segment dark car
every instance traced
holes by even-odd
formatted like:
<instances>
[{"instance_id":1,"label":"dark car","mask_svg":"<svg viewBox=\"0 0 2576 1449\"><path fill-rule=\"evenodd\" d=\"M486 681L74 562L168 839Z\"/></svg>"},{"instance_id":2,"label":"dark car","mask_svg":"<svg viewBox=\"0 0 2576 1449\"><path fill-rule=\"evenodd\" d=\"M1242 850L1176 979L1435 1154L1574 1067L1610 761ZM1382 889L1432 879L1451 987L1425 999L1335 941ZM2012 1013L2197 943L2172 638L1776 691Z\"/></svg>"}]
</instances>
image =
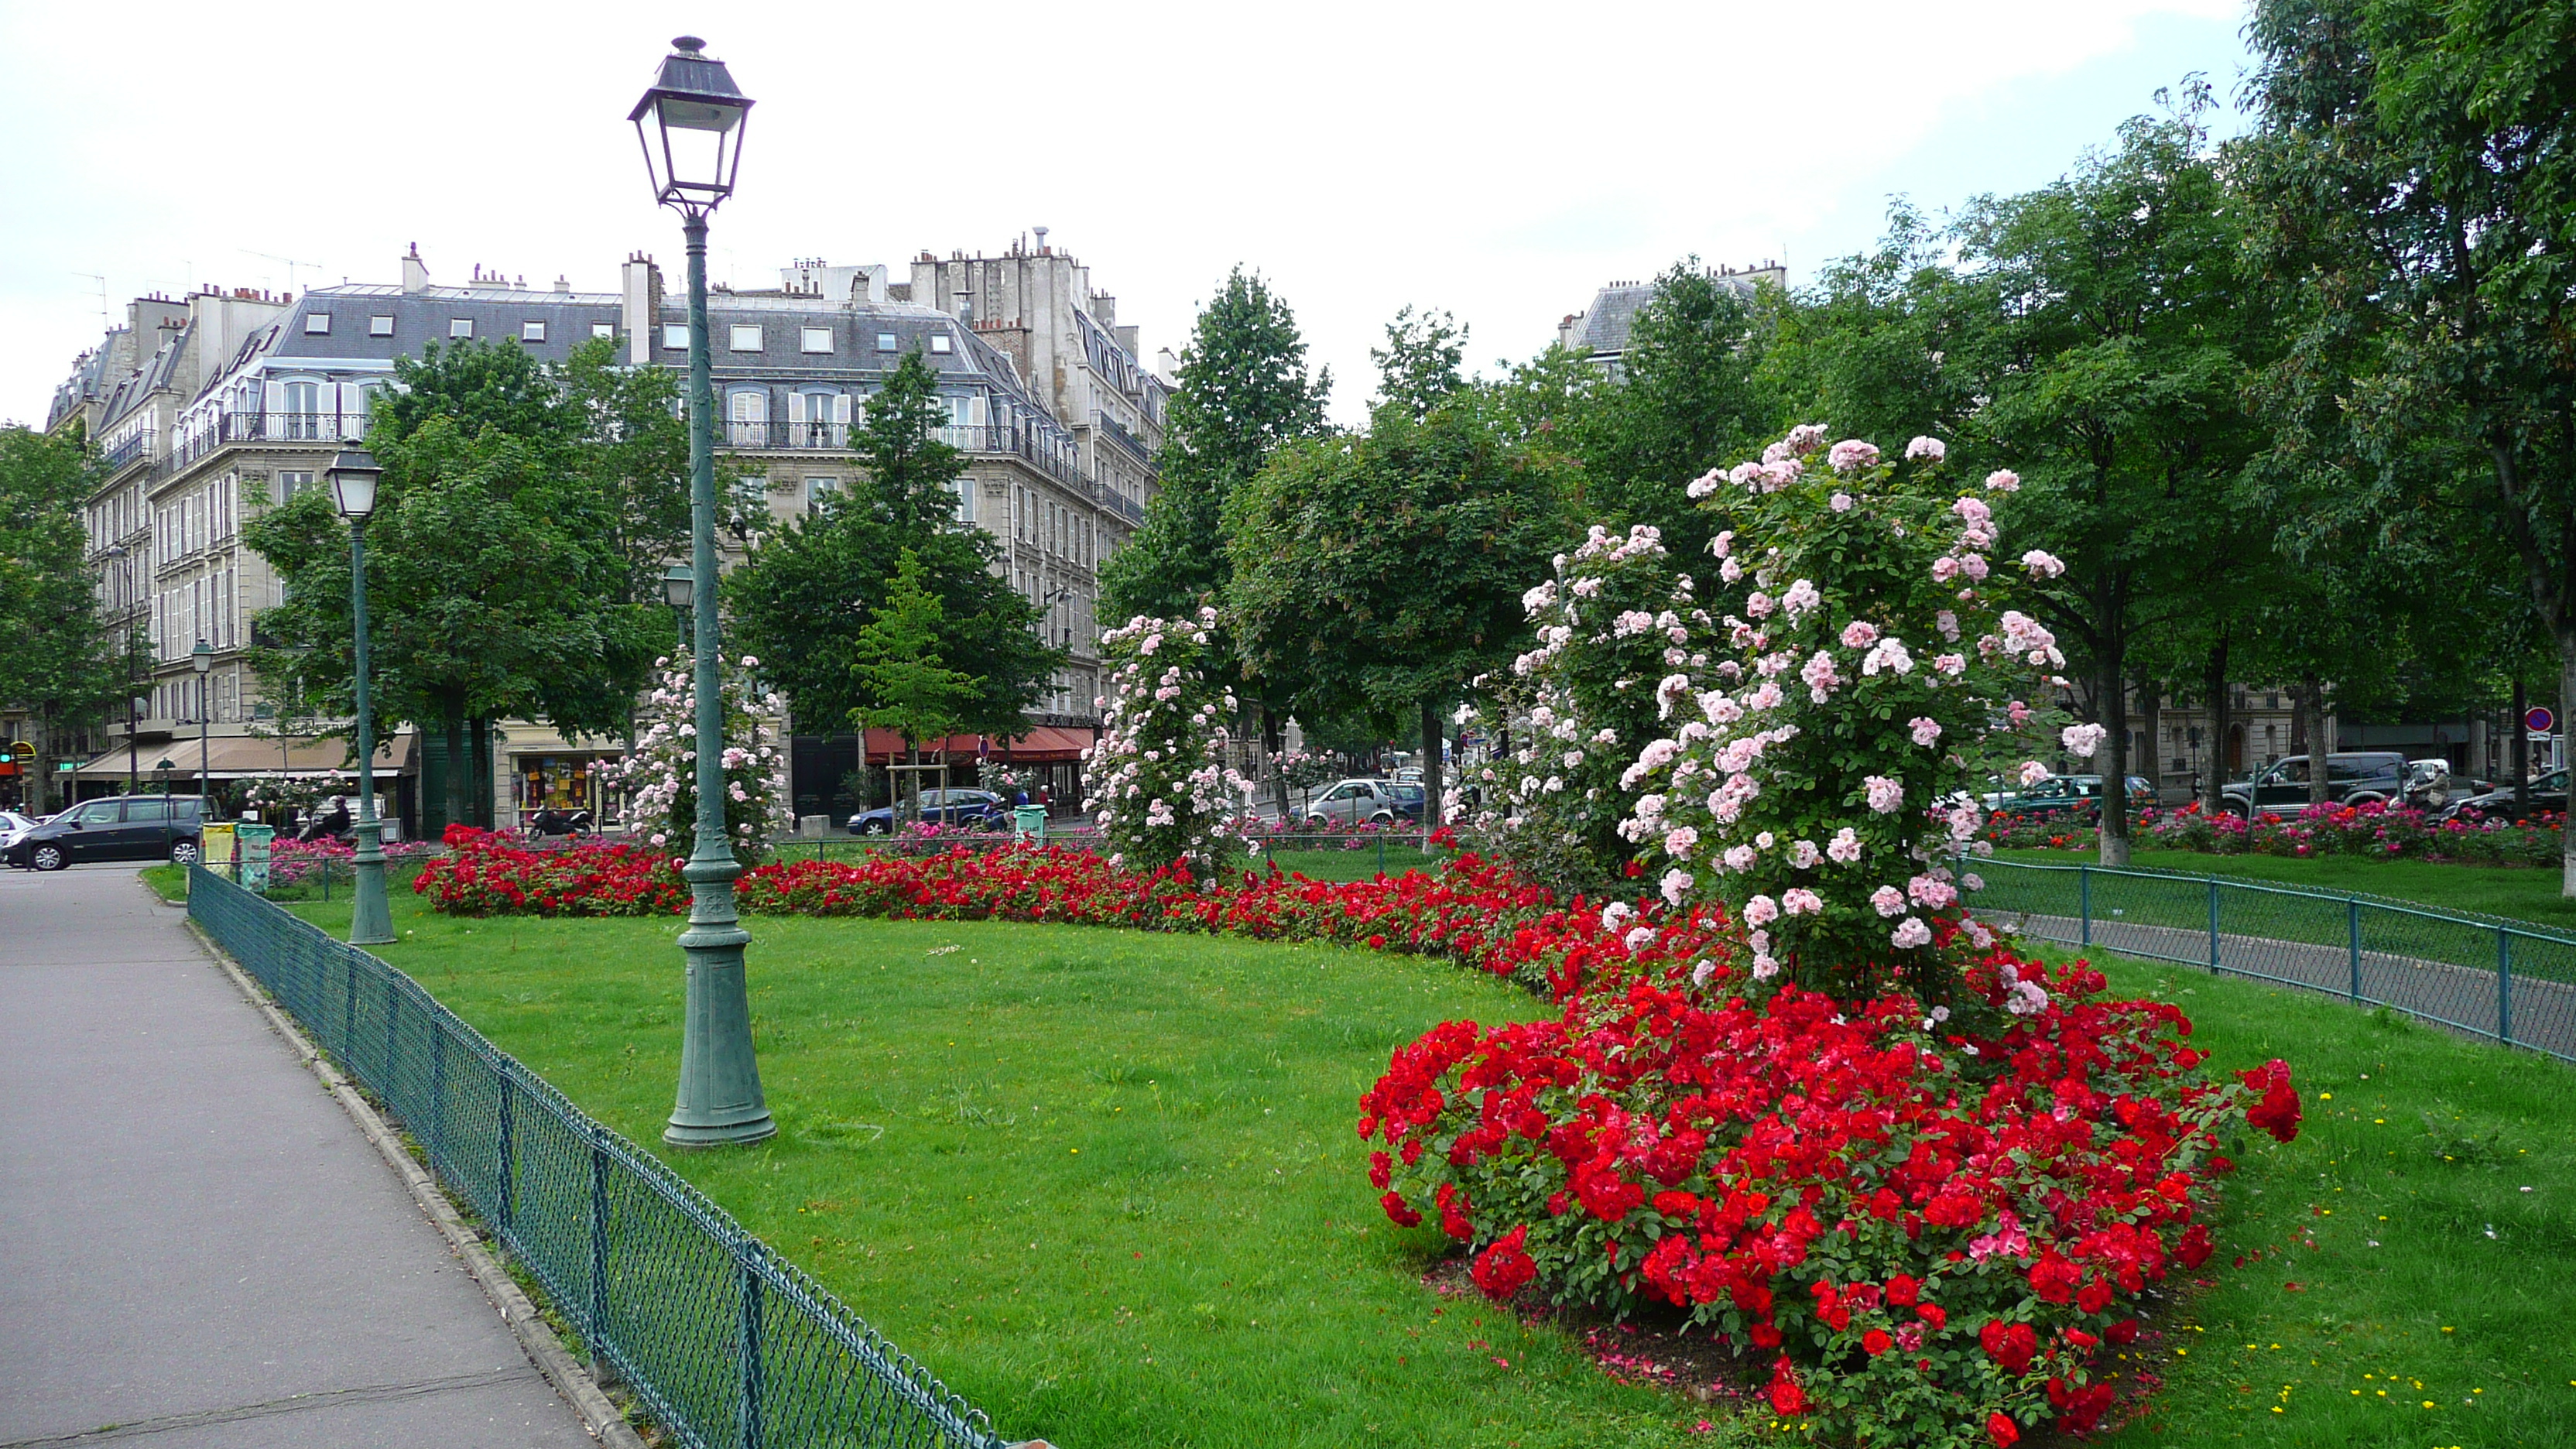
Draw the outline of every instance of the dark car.
<instances>
[{"instance_id":1,"label":"dark car","mask_svg":"<svg viewBox=\"0 0 2576 1449\"><path fill-rule=\"evenodd\" d=\"M926 789L920 792L920 817L925 823L999 829L1010 821L1012 805L994 792L968 788ZM895 807L884 807L851 816L846 826L851 833L865 835L886 835L892 833L896 817Z\"/></svg>"},{"instance_id":2,"label":"dark car","mask_svg":"<svg viewBox=\"0 0 2576 1449\"><path fill-rule=\"evenodd\" d=\"M2446 820L2457 816L2474 815L2480 818L2518 821L2524 817L2516 809L2513 789L2508 785L2464 798L2453 805L2439 817ZM2561 769L2532 780L2528 788L2529 812L2564 814L2568 807L2569 770Z\"/></svg>"},{"instance_id":3,"label":"dark car","mask_svg":"<svg viewBox=\"0 0 2576 1449\"><path fill-rule=\"evenodd\" d=\"M45 871L64 869L76 861L165 861L186 864L198 859L201 810L200 797L151 795L95 799L81 803L21 834L8 853L9 864Z\"/></svg>"},{"instance_id":4,"label":"dark car","mask_svg":"<svg viewBox=\"0 0 2576 1449\"><path fill-rule=\"evenodd\" d=\"M2031 786L2000 791L1986 797L1987 808L1996 813L2009 814L2031 820L2067 816L2086 821L2098 821L2105 777L2096 775L2052 775ZM2143 776L2127 775L2126 809L2133 815L2156 803L2154 786Z\"/></svg>"},{"instance_id":5,"label":"dark car","mask_svg":"<svg viewBox=\"0 0 2576 1449\"><path fill-rule=\"evenodd\" d=\"M2327 756L2327 803L2355 805L2401 801L2407 797L2411 768L2406 755L2396 752L2346 752ZM2222 786L2222 809L2245 820L2262 813L2294 815L2311 804L2308 756L2288 756L2250 778Z\"/></svg>"}]
</instances>

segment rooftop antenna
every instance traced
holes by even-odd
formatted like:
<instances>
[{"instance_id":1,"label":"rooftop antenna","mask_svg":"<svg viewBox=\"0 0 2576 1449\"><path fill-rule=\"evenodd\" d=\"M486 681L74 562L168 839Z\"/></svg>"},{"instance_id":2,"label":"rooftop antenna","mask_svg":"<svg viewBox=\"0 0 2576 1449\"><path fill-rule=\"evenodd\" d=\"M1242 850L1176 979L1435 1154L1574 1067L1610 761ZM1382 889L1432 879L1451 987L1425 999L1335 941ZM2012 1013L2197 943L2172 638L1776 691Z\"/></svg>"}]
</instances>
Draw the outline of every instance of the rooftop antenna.
<instances>
[{"instance_id":1,"label":"rooftop antenna","mask_svg":"<svg viewBox=\"0 0 2576 1449\"><path fill-rule=\"evenodd\" d=\"M95 281L98 285L103 332L112 328L105 276L98 274L82 274L76 273L72 275Z\"/></svg>"},{"instance_id":2,"label":"rooftop antenna","mask_svg":"<svg viewBox=\"0 0 2576 1449\"><path fill-rule=\"evenodd\" d=\"M291 293L297 291L295 270L300 267L319 270L325 264L318 262L300 261L286 257L257 252L247 249L241 249L243 253L284 265L289 273L287 290Z\"/></svg>"}]
</instances>

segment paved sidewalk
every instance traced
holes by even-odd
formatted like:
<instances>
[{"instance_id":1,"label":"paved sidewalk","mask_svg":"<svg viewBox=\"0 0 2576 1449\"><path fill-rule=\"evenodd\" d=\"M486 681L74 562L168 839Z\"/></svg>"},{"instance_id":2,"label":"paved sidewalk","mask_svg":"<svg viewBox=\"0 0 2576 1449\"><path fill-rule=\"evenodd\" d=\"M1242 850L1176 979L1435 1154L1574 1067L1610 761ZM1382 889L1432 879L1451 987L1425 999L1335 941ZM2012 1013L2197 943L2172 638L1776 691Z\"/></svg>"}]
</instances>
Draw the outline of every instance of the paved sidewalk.
<instances>
[{"instance_id":1,"label":"paved sidewalk","mask_svg":"<svg viewBox=\"0 0 2576 1449\"><path fill-rule=\"evenodd\" d=\"M156 904L128 869L78 869L44 876L0 870L0 1449L78 1442L183 1449L250 1446L410 1449L414 1446L591 1446L576 1416L539 1375L494 1308L356 1126L185 931L180 909Z\"/></svg>"}]
</instances>

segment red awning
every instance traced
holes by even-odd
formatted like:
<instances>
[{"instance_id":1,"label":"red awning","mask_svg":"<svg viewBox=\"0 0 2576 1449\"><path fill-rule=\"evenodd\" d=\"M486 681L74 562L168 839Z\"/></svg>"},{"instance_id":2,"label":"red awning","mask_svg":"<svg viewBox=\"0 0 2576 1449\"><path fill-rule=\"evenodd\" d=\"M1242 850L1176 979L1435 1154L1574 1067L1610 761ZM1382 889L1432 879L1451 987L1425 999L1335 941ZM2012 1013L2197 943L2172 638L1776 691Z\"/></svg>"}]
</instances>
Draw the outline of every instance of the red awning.
<instances>
[{"instance_id":1,"label":"red awning","mask_svg":"<svg viewBox=\"0 0 2576 1449\"><path fill-rule=\"evenodd\" d=\"M1028 734L1004 739L999 737L958 735L945 740L949 763L955 764L988 758L1014 763L1044 763L1076 760L1093 744L1090 730L1034 725ZM872 728L866 732L865 745L869 764L900 763L906 756L902 739L892 731ZM940 742L924 740L921 747L926 764L935 756Z\"/></svg>"}]
</instances>

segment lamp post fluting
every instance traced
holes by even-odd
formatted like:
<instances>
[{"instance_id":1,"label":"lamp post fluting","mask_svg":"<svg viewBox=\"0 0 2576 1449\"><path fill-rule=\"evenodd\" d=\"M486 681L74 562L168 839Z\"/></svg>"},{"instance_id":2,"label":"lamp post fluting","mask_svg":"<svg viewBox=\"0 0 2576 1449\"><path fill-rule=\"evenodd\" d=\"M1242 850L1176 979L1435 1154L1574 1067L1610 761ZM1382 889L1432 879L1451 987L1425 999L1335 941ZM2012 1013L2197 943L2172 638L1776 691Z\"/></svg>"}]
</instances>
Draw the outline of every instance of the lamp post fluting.
<instances>
[{"instance_id":1,"label":"lamp post fluting","mask_svg":"<svg viewBox=\"0 0 2576 1449\"><path fill-rule=\"evenodd\" d=\"M726 827L721 646L717 586L720 562L715 543L714 421L706 283L707 216L732 191L749 100L739 91L722 62L706 57L698 37L681 36L632 114L659 203L681 211L688 273L688 413L691 469L696 828L693 849L682 871L692 895L688 926L679 938L688 966L680 1078L663 1141L674 1147L708 1147L762 1140L776 1132L762 1090L750 1026L744 953L751 936L740 925L733 884L742 872Z\"/></svg>"},{"instance_id":2,"label":"lamp post fluting","mask_svg":"<svg viewBox=\"0 0 2576 1449\"><path fill-rule=\"evenodd\" d=\"M354 639L355 721L359 810L353 868L353 913L349 941L356 945L392 943L396 938L391 925L372 769L375 747L371 692L369 638L363 533L375 505L380 467L355 439L347 440L327 471L336 509L349 522L351 546L351 593Z\"/></svg>"}]
</instances>

